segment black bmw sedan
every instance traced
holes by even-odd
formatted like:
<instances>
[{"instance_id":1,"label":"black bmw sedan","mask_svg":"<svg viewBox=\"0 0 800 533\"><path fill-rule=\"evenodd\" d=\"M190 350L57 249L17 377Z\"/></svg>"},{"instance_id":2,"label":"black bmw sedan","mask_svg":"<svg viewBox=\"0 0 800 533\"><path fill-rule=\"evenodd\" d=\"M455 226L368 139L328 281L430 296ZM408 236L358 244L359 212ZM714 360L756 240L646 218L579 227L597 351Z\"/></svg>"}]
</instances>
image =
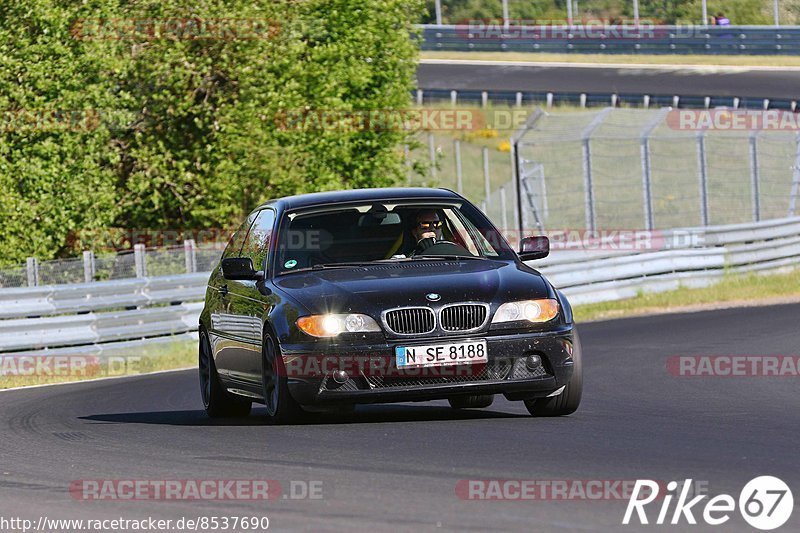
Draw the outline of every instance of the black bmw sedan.
<instances>
[{"instance_id":1,"label":"black bmw sedan","mask_svg":"<svg viewBox=\"0 0 800 533\"><path fill-rule=\"evenodd\" d=\"M496 393L523 404L535 416L564 416L578 409L582 388L581 349L568 301L544 276L523 262L545 257L550 250L546 237L524 237L517 253L480 210L453 191L422 188L394 188L315 193L272 200L254 210L232 237L210 278L199 326L199 364L202 398L209 417L247 416L253 402L263 403L275 423L290 423L315 410L352 408L354 404L447 399L454 408L489 407Z\"/></svg>"}]
</instances>

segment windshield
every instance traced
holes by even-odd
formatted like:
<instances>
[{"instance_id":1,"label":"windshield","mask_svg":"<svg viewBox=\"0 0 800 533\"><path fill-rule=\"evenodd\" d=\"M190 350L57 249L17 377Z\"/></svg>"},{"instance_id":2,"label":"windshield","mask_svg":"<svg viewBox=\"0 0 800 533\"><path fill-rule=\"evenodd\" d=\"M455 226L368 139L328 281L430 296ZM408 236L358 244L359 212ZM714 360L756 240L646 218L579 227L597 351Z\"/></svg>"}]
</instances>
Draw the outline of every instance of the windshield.
<instances>
[{"instance_id":1,"label":"windshield","mask_svg":"<svg viewBox=\"0 0 800 533\"><path fill-rule=\"evenodd\" d=\"M281 227L276 272L283 273L311 268L342 267L349 265L387 261L408 261L423 258L503 259L511 260L516 256L505 240L480 211L470 204L463 203L369 203L361 205L336 206L289 213Z\"/></svg>"}]
</instances>

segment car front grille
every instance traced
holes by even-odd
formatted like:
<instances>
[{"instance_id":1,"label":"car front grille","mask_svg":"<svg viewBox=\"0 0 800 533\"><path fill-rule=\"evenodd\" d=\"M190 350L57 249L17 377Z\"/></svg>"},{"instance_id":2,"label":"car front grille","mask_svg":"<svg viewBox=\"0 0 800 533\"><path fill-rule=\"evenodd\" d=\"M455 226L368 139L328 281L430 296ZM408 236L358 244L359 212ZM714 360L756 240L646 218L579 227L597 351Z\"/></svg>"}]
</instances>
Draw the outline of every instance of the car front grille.
<instances>
[{"instance_id":1,"label":"car front grille","mask_svg":"<svg viewBox=\"0 0 800 533\"><path fill-rule=\"evenodd\" d=\"M441 326L443 330L452 332L457 331L466 331L480 328L484 323L487 317L487 309L485 305L479 304L458 304L443 308L440 313L440 318Z\"/></svg>"},{"instance_id":2,"label":"car front grille","mask_svg":"<svg viewBox=\"0 0 800 533\"><path fill-rule=\"evenodd\" d=\"M380 389L406 387L419 387L476 382L496 381L506 379L512 368L511 362L506 360L499 360L488 364L479 364L468 366L446 367L437 371L447 374L442 376L436 375L437 369L408 369L408 375L393 375L389 376L371 375L365 377L371 389Z\"/></svg>"},{"instance_id":3,"label":"car front grille","mask_svg":"<svg viewBox=\"0 0 800 533\"><path fill-rule=\"evenodd\" d=\"M385 317L385 321L387 326L393 333L405 335L410 334L423 334L432 332L435 327L435 318L432 310L427 308L403 308L386 312Z\"/></svg>"}]
</instances>

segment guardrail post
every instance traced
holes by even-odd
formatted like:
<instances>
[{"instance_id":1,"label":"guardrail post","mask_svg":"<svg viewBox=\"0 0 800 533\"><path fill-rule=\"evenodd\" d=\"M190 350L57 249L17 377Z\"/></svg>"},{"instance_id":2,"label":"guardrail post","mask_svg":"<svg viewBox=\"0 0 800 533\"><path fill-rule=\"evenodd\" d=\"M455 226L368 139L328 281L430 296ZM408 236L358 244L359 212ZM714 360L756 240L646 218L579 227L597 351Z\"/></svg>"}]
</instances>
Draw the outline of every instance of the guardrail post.
<instances>
[{"instance_id":1,"label":"guardrail post","mask_svg":"<svg viewBox=\"0 0 800 533\"><path fill-rule=\"evenodd\" d=\"M458 94L456 90L451 90L450 94L451 100L451 105L456 106L457 104L457 94Z\"/></svg>"},{"instance_id":2,"label":"guardrail post","mask_svg":"<svg viewBox=\"0 0 800 533\"><path fill-rule=\"evenodd\" d=\"M485 200L488 204L490 198L491 190L490 183L489 160L489 152L488 147L482 147L482 154L483 170L484 178Z\"/></svg>"},{"instance_id":3,"label":"guardrail post","mask_svg":"<svg viewBox=\"0 0 800 533\"><path fill-rule=\"evenodd\" d=\"M455 162L456 166L456 188L458 193L461 194L463 193L463 184L462 167L462 163L460 145L460 141L456 139L454 142Z\"/></svg>"},{"instance_id":4,"label":"guardrail post","mask_svg":"<svg viewBox=\"0 0 800 533\"><path fill-rule=\"evenodd\" d=\"M484 108L488 106L488 92L486 91L482 91L481 94L481 107Z\"/></svg>"},{"instance_id":5,"label":"guardrail post","mask_svg":"<svg viewBox=\"0 0 800 533\"><path fill-rule=\"evenodd\" d=\"M700 131L697 136L698 175L699 182L700 198L701 224L704 227L709 225L708 187L707 176L707 162L705 142L705 131Z\"/></svg>"},{"instance_id":6,"label":"guardrail post","mask_svg":"<svg viewBox=\"0 0 800 533\"><path fill-rule=\"evenodd\" d=\"M515 104L517 107L521 107L522 105L523 96L522 92L516 92L515 99Z\"/></svg>"},{"instance_id":7,"label":"guardrail post","mask_svg":"<svg viewBox=\"0 0 800 533\"><path fill-rule=\"evenodd\" d=\"M546 106L549 108L553 106L553 102L554 96L552 92L548 92L547 94L546 92Z\"/></svg>"},{"instance_id":8,"label":"guardrail post","mask_svg":"<svg viewBox=\"0 0 800 533\"><path fill-rule=\"evenodd\" d=\"M188 240L184 240L185 263L186 273L193 273L197 272L196 244L195 239L190 239Z\"/></svg>"},{"instance_id":9,"label":"guardrail post","mask_svg":"<svg viewBox=\"0 0 800 533\"><path fill-rule=\"evenodd\" d=\"M418 107L423 105L423 90L421 89L417 89L416 94L416 99Z\"/></svg>"},{"instance_id":10,"label":"guardrail post","mask_svg":"<svg viewBox=\"0 0 800 533\"><path fill-rule=\"evenodd\" d=\"M140 243L134 245L134 252L135 272L137 278L142 278L147 277L146 262L145 245Z\"/></svg>"},{"instance_id":11,"label":"guardrail post","mask_svg":"<svg viewBox=\"0 0 800 533\"><path fill-rule=\"evenodd\" d=\"M84 280L87 283L94 281L95 273L96 273L95 266L95 259L93 251L89 250L85 250L83 253Z\"/></svg>"},{"instance_id":12,"label":"guardrail post","mask_svg":"<svg viewBox=\"0 0 800 533\"><path fill-rule=\"evenodd\" d=\"M753 221L758 222L760 219L760 184L758 150L758 137L759 130L754 130L749 137L750 152L749 157L751 177L752 209Z\"/></svg>"},{"instance_id":13,"label":"guardrail post","mask_svg":"<svg viewBox=\"0 0 800 533\"><path fill-rule=\"evenodd\" d=\"M28 257L26 260L27 283L29 287L34 287L39 285L39 266L38 259L34 257Z\"/></svg>"}]
</instances>

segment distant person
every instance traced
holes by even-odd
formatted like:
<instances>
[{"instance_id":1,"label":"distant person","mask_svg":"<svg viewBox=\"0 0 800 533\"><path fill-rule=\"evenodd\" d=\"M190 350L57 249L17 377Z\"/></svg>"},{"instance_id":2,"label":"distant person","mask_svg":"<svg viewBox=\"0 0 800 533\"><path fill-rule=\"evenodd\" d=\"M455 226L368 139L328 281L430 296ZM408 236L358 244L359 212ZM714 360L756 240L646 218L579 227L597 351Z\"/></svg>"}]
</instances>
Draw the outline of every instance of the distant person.
<instances>
[{"instance_id":1,"label":"distant person","mask_svg":"<svg viewBox=\"0 0 800 533\"><path fill-rule=\"evenodd\" d=\"M716 25L721 26L731 26L731 22L722 12L718 12L715 18L716 20Z\"/></svg>"}]
</instances>

